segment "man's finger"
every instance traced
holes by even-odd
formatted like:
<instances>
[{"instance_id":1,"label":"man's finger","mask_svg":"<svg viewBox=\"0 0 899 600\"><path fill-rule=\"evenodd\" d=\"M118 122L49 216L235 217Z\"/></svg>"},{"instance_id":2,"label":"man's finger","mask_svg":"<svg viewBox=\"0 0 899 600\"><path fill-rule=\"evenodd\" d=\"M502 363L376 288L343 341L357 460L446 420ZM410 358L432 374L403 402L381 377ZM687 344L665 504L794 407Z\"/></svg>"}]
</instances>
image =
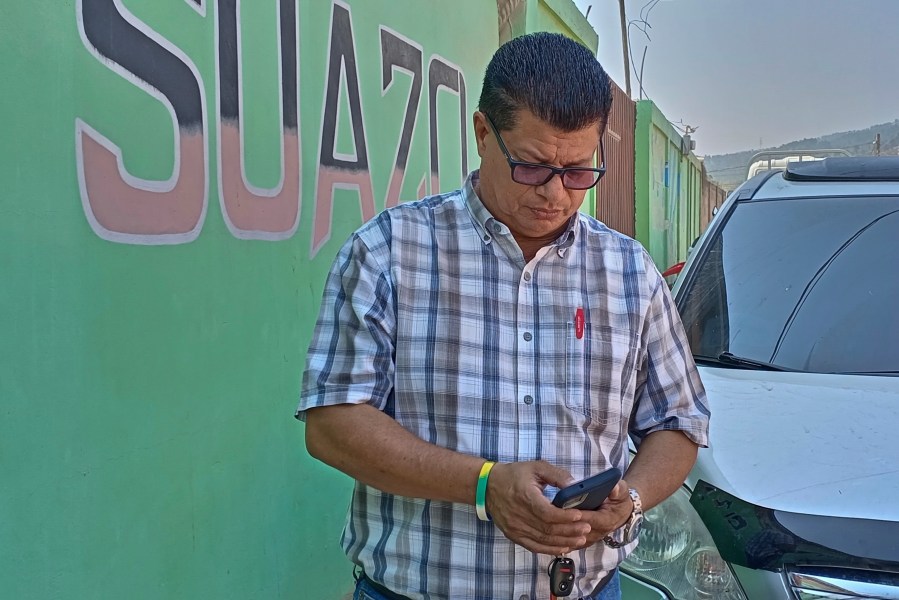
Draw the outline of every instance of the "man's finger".
<instances>
[{"instance_id":1,"label":"man's finger","mask_svg":"<svg viewBox=\"0 0 899 600\"><path fill-rule=\"evenodd\" d=\"M568 524L552 524L540 523L535 526L527 525L525 526L528 532L533 532L536 536L545 538L552 537L562 537L568 539L572 539L585 538L592 531L592 527L586 522L580 522Z\"/></svg>"},{"instance_id":2,"label":"man's finger","mask_svg":"<svg viewBox=\"0 0 899 600\"><path fill-rule=\"evenodd\" d=\"M538 536L521 535L510 539L517 544L522 546L534 552L542 554L555 555L565 554L579 547L583 547L587 541L583 539L551 538L545 539Z\"/></svg>"},{"instance_id":3,"label":"man's finger","mask_svg":"<svg viewBox=\"0 0 899 600\"><path fill-rule=\"evenodd\" d=\"M556 525L548 525L540 523L536 525L523 519L517 519L507 523L503 531L511 538L523 537L540 542L545 545L566 546L571 547L583 544L587 539L591 531L590 526L585 523L580 523Z\"/></svg>"},{"instance_id":4,"label":"man's finger","mask_svg":"<svg viewBox=\"0 0 899 600\"><path fill-rule=\"evenodd\" d=\"M583 520L584 511L576 509L561 509L554 506L548 500L544 503L540 503L536 506L534 506L532 511L538 522L554 526L563 524L576 523Z\"/></svg>"},{"instance_id":5,"label":"man's finger","mask_svg":"<svg viewBox=\"0 0 899 600\"><path fill-rule=\"evenodd\" d=\"M556 556L566 554L571 551L571 547L565 546L547 546L533 540L523 538L521 539L512 541L535 553Z\"/></svg>"}]
</instances>

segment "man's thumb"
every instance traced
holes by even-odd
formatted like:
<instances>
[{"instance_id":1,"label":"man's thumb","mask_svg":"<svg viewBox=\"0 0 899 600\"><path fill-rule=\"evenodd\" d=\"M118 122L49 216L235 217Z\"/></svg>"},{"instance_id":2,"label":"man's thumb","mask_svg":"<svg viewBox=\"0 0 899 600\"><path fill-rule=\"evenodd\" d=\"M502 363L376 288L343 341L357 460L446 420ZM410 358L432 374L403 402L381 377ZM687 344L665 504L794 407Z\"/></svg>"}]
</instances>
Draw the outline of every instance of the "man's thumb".
<instances>
[{"instance_id":1,"label":"man's thumb","mask_svg":"<svg viewBox=\"0 0 899 600\"><path fill-rule=\"evenodd\" d=\"M608 497L611 500L622 500L629 497L628 484L624 480L620 480L613 489L610 493Z\"/></svg>"},{"instance_id":2,"label":"man's thumb","mask_svg":"<svg viewBox=\"0 0 899 600\"><path fill-rule=\"evenodd\" d=\"M536 474L543 483L559 488L563 488L573 482L573 476L566 470L543 461L538 461Z\"/></svg>"}]
</instances>

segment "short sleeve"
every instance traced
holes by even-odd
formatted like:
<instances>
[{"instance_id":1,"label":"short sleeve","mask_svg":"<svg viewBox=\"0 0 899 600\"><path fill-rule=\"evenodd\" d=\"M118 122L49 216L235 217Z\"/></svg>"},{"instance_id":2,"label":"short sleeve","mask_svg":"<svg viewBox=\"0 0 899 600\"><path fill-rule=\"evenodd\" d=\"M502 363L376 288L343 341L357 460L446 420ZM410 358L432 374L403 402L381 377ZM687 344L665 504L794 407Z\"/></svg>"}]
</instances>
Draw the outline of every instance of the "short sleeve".
<instances>
[{"instance_id":1,"label":"short sleeve","mask_svg":"<svg viewBox=\"0 0 899 600\"><path fill-rule=\"evenodd\" d=\"M634 410L631 421L630 434L637 445L650 433L661 430L680 430L699 446L706 447L708 443L708 430L710 414L704 388L690 350L680 317L666 283L648 256L644 253L647 276L652 290L643 329L644 352L638 375Z\"/></svg>"},{"instance_id":2,"label":"short sleeve","mask_svg":"<svg viewBox=\"0 0 899 600\"><path fill-rule=\"evenodd\" d=\"M383 215L349 239L338 254L328 275L318 318L306 358L300 400L296 413L298 419L305 420L305 412L311 408L343 404L370 404L383 411L393 391L396 318L393 287L384 254L389 255L389 232L385 233L384 227L389 228L389 218Z\"/></svg>"}]
</instances>

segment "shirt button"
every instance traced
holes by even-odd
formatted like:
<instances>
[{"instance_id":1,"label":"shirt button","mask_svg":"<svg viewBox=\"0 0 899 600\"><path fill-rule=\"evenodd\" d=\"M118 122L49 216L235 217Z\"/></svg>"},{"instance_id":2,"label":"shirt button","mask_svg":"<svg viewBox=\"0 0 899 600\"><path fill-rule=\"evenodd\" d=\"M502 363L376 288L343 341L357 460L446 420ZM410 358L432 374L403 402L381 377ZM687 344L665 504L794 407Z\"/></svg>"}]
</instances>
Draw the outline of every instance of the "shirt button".
<instances>
[{"instance_id":1,"label":"shirt button","mask_svg":"<svg viewBox=\"0 0 899 600\"><path fill-rule=\"evenodd\" d=\"M532 335L530 332L525 332L523 335L523 339L528 342L530 342L531 341L533 336Z\"/></svg>"},{"instance_id":2,"label":"shirt button","mask_svg":"<svg viewBox=\"0 0 899 600\"><path fill-rule=\"evenodd\" d=\"M530 600L529 596L525 594L524 594L519 597L519 600Z\"/></svg>"},{"instance_id":3,"label":"shirt button","mask_svg":"<svg viewBox=\"0 0 899 600\"><path fill-rule=\"evenodd\" d=\"M493 228L494 232L499 233L502 231L502 226L498 223L494 223Z\"/></svg>"},{"instance_id":4,"label":"shirt button","mask_svg":"<svg viewBox=\"0 0 899 600\"><path fill-rule=\"evenodd\" d=\"M525 271L523 275L523 279L527 282L529 282L531 279L531 273L526 271Z\"/></svg>"},{"instance_id":5,"label":"shirt button","mask_svg":"<svg viewBox=\"0 0 899 600\"><path fill-rule=\"evenodd\" d=\"M485 242L490 241L491 237L488 235L484 235L483 239Z\"/></svg>"},{"instance_id":6,"label":"shirt button","mask_svg":"<svg viewBox=\"0 0 899 600\"><path fill-rule=\"evenodd\" d=\"M534 398L530 395L525 395L523 401L524 399L525 404L529 405L533 404L534 400Z\"/></svg>"}]
</instances>

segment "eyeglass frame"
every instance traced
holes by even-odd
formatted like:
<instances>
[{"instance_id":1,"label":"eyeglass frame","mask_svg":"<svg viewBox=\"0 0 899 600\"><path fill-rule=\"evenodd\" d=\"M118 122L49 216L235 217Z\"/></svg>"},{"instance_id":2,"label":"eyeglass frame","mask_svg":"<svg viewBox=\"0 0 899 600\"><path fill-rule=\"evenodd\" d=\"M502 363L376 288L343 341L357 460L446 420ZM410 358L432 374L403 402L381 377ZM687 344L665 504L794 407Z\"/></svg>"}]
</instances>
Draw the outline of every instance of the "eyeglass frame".
<instances>
[{"instance_id":1,"label":"eyeglass frame","mask_svg":"<svg viewBox=\"0 0 899 600\"><path fill-rule=\"evenodd\" d=\"M600 164L598 168L588 167L557 167L543 163L534 163L513 159L491 117L486 113L482 113L494 134L503 153L510 167L510 175L513 181L522 185L538 186L547 184L554 176L559 175L562 183L566 189L587 190L595 188L606 172L606 168L604 160L604 147L601 135L599 140L600 158ZM550 173L542 183L523 183L516 180L514 174L517 166L530 167L536 167L549 169ZM590 187L570 187L566 185L564 175L570 171L592 171L598 173L596 180Z\"/></svg>"}]
</instances>

